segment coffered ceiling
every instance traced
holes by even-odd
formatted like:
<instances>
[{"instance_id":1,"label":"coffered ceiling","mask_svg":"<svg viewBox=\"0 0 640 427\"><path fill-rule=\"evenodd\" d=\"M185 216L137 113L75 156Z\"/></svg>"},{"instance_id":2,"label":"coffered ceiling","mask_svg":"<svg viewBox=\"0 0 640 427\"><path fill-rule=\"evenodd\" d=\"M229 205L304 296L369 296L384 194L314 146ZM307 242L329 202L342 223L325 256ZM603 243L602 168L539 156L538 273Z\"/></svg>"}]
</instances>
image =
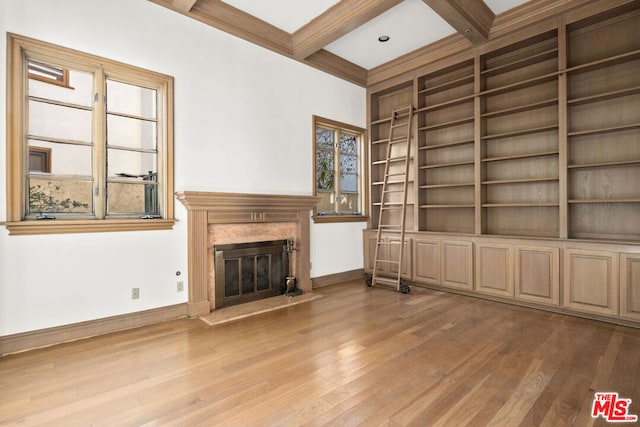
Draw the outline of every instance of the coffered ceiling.
<instances>
[{"instance_id":1,"label":"coffered ceiling","mask_svg":"<svg viewBox=\"0 0 640 427\"><path fill-rule=\"evenodd\" d=\"M464 49L485 43L497 30L504 32L507 21L516 21L511 28L525 21L522 16L544 18L588 0L347 0L148 0L251 42L363 86L372 83L372 73L388 68L405 57L413 55L446 40ZM378 41L386 35L388 41Z\"/></svg>"}]
</instances>

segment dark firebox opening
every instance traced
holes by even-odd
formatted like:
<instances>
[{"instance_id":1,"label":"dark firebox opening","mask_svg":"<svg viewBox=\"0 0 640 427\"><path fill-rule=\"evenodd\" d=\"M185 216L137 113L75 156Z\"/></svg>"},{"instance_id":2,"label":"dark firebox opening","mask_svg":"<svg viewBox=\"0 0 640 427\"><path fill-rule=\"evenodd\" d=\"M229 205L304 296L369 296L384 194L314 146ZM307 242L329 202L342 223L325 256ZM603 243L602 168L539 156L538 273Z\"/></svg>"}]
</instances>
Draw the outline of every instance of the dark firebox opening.
<instances>
[{"instance_id":1,"label":"dark firebox opening","mask_svg":"<svg viewBox=\"0 0 640 427\"><path fill-rule=\"evenodd\" d=\"M219 308L283 294L287 290L285 281L289 267L289 254L287 250L287 240L276 240L270 241L236 244L214 245L215 286L216 300L215 307Z\"/></svg>"}]
</instances>

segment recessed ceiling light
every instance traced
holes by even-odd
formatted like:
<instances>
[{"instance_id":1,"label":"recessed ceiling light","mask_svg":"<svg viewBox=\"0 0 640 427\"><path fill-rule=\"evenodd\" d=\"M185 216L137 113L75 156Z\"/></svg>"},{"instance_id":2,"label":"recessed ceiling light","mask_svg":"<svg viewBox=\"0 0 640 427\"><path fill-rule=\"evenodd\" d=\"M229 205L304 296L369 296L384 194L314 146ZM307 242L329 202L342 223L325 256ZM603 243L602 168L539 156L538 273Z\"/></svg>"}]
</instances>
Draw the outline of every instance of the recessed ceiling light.
<instances>
[{"instance_id":1,"label":"recessed ceiling light","mask_svg":"<svg viewBox=\"0 0 640 427\"><path fill-rule=\"evenodd\" d=\"M387 35L380 35L382 36L378 37L378 41L381 42L386 42L390 40L390 37Z\"/></svg>"}]
</instances>

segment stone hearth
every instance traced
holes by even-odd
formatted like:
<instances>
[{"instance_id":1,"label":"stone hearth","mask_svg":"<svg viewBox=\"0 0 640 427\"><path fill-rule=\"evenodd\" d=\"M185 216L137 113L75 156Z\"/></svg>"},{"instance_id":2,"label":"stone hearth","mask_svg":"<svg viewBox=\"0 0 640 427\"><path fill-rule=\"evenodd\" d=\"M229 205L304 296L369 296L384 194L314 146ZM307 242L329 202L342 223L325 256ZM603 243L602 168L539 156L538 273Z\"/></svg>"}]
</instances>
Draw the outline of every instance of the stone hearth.
<instances>
[{"instance_id":1,"label":"stone hearth","mask_svg":"<svg viewBox=\"0 0 640 427\"><path fill-rule=\"evenodd\" d=\"M215 272L213 266L213 244L244 243L265 240L275 240L293 238L297 249L293 254L292 265L293 274L298 278L298 287L309 292L312 286L310 276L310 212L321 198L313 196L275 195L184 191L176 193L177 199L187 208L188 220L188 313L191 318L207 314L215 308Z\"/></svg>"}]
</instances>

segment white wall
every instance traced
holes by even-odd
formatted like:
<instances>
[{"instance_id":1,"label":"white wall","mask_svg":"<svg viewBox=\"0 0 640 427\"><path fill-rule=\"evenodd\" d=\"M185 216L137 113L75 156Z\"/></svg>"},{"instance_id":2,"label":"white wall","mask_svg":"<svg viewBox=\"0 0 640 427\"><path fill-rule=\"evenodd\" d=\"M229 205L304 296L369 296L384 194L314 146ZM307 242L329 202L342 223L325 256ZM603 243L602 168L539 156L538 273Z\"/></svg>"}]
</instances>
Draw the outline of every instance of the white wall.
<instances>
[{"instance_id":1,"label":"white wall","mask_svg":"<svg viewBox=\"0 0 640 427\"><path fill-rule=\"evenodd\" d=\"M0 170L6 171L5 83L6 77L6 31L20 34L171 75L175 77L175 191L191 190L312 195L312 114L365 127L365 90L361 88L206 26L144 0L0 0ZM100 233L42 236L9 236L5 228L0 228L0 336L78 322L186 302L186 292L176 293L176 271L182 271L181 280L187 280L186 213L180 202L176 202L176 216L180 220L172 231ZM362 268L362 223L312 225L312 277ZM6 219L6 173L0 173L0 222ZM130 300L131 287L140 287L140 300Z\"/></svg>"}]
</instances>

